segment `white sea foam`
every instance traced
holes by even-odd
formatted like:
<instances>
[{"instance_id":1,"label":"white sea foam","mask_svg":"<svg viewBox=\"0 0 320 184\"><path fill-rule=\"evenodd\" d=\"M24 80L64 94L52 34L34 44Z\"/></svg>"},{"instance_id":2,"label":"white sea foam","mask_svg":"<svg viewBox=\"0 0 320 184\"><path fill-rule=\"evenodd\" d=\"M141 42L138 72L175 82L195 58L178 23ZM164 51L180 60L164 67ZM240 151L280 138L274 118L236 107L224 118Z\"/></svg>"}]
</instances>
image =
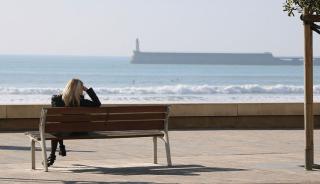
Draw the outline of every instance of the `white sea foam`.
<instances>
[{"instance_id":1,"label":"white sea foam","mask_svg":"<svg viewBox=\"0 0 320 184\"><path fill-rule=\"evenodd\" d=\"M287 85L267 85L269 86L247 84L249 85L209 86L211 85L184 85L137 87L98 88L95 89L102 103L182 103L219 103L264 102L303 102L303 86ZM0 104L29 104L42 103L49 104L51 100L51 95L61 93L62 89L56 88L8 88L2 87L0 90ZM320 85L314 85L314 101L320 101L320 89Z\"/></svg>"},{"instance_id":2,"label":"white sea foam","mask_svg":"<svg viewBox=\"0 0 320 184\"><path fill-rule=\"evenodd\" d=\"M278 84L276 85L259 85L255 84L239 85L218 86L204 85L183 85L179 84L179 85L152 86L142 87L133 87L95 88L96 93L102 95L202 95L225 94L303 94L304 88L303 86L289 85ZM61 93L61 89L55 88L14 88L0 87L0 95L49 95ZM314 85L314 94L320 94L320 85Z\"/></svg>"}]
</instances>

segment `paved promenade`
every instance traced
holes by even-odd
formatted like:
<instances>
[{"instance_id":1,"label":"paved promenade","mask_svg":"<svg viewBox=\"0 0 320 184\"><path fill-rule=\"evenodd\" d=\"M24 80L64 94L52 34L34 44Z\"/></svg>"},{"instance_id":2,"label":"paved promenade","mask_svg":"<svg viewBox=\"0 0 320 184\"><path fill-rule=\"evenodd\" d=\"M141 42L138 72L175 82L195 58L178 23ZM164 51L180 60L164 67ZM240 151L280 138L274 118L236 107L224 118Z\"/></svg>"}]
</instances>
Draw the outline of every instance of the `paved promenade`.
<instances>
[{"instance_id":1,"label":"paved promenade","mask_svg":"<svg viewBox=\"0 0 320 184\"><path fill-rule=\"evenodd\" d=\"M107 183L150 183L154 184L167 183L320 183L320 170L306 172L302 166L304 162L304 130L206 130L202 131L171 131L170 136L172 156L174 167L169 168L165 166L166 162L163 143L159 141L159 165L152 164L153 158L152 138L97 140L65 141L68 152L66 157L57 156L57 160L53 167L49 167L49 173L42 172L40 151L36 152L37 162L37 170L32 172L31 168L29 139L21 133L0 133L0 183L62 183L66 184ZM315 162L320 164L320 131L315 131Z\"/></svg>"}]
</instances>

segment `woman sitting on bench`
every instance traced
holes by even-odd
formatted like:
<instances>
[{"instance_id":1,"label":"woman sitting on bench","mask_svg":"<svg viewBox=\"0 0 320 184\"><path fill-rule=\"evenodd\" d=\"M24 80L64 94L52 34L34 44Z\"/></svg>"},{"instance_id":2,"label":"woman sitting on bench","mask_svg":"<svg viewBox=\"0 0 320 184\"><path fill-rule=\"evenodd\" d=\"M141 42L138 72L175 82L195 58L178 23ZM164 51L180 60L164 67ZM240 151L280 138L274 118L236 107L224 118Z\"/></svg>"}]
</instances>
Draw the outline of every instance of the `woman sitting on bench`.
<instances>
[{"instance_id":1,"label":"woman sitting on bench","mask_svg":"<svg viewBox=\"0 0 320 184\"><path fill-rule=\"evenodd\" d=\"M97 107L101 106L99 99L92 88L89 88L89 89L84 86L82 81L78 79L73 79L68 82L63 91L62 94L58 95L53 95L51 102L52 107L74 107L78 106L93 107ZM56 158L55 154L57 147L59 141L59 155L64 156L66 156L66 150L64 145L63 144L63 140L52 140L51 143L51 153L47 160L48 166L54 165L53 164ZM85 99L83 95L83 91L84 91L90 96L91 100Z\"/></svg>"}]
</instances>

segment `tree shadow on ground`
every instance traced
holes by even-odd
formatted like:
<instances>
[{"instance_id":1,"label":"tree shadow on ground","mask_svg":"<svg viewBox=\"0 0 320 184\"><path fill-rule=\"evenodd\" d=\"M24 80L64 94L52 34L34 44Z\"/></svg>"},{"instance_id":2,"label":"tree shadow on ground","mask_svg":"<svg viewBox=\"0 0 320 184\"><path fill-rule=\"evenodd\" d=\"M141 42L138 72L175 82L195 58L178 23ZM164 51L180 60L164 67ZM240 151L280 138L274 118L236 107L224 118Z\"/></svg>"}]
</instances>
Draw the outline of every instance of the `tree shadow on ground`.
<instances>
[{"instance_id":1,"label":"tree shadow on ground","mask_svg":"<svg viewBox=\"0 0 320 184\"><path fill-rule=\"evenodd\" d=\"M0 177L0 183L23 183L53 183L72 184L160 184L162 183L148 182L123 182L119 181L115 182L111 182L93 181L82 181L78 180L70 181L63 180L47 179L41 179L23 178L16 178L4 177Z\"/></svg>"},{"instance_id":2,"label":"tree shadow on ground","mask_svg":"<svg viewBox=\"0 0 320 184\"><path fill-rule=\"evenodd\" d=\"M0 146L0 150L7 150L22 151L30 151L31 147L23 146ZM67 152L96 152L94 151L89 151L69 150L67 148ZM41 148L40 147L36 147L36 151L41 151ZM50 151L51 151L51 148L48 148L45 150Z\"/></svg>"},{"instance_id":3,"label":"tree shadow on ground","mask_svg":"<svg viewBox=\"0 0 320 184\"><path fill-rule=\"evenodd\" d=\"M129 167L114 168L102 167L98 167L85 165L75 164L73 166L79 167L76 169L68 169L68 173L70 171L76 173L84 173L88 172L89 173L100 174L123 175L176 175L191 176L200 175L200 173L209 172L215 172L246 171L246 169L232 168L212 167L208 167L201 165L175 165L171 167L163 166L151 166Z\"/></svg>"}]
</instances>

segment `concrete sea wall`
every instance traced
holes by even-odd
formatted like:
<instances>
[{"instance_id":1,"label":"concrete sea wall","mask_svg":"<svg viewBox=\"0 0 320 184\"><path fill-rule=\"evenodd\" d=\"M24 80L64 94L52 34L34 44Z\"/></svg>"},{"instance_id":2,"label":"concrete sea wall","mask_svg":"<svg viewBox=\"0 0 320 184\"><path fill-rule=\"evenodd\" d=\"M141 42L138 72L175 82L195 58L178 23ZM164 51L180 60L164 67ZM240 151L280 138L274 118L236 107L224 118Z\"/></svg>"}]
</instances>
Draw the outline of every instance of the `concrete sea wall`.
<instances>
[{"instance_id":1,"label":"concrete sea wall","mask_svg":"<svg viewBox=\"0 0 320 184\"><path fill-rule=\"evenodd\" d=\"M171 104L169 127L171 129L303 129L303 103L243 103L235 104L229 103L227 104ZM16 131L37 130L39 121L40 111L42 107L48 107L48 105L43 105L0 105L0 131ZM318 129L320 126L320 104L314 104L315 125Z\"/></svg>"}]
</instances>

